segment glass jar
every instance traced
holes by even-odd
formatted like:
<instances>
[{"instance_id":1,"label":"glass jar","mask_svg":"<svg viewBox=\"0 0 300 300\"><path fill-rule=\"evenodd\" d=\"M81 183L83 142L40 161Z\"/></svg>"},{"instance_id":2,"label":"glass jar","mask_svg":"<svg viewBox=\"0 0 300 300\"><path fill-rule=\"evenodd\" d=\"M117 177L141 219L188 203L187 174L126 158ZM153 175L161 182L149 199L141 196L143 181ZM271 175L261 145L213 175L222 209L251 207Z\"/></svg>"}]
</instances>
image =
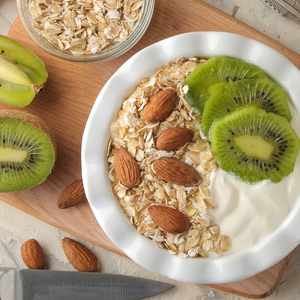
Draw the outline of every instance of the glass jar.
<instances>
[{"instance_id":1,"label":"glass jar","mask_svg":"<svg viewBox=\"0 0 300 300\"><path fill-rule=\"evenodd\" d=\"M75 62L89 62L104 61L116 58L122 55L130 49L141 39L149 25L153 14L155 4L155 0L144 0L142 8L142 17L135 25L131 33L122 42L118 42L114 45L103 50L99 51L94 54L91 53L78 55L66 50L62 50L57 46L51 43L37 31L33 25L33 19L29 10L29 0L17 0L18 13L23 26L28 34L35 43L44 50L55 57L65 60Z\"/></svg>"}]
</instances>

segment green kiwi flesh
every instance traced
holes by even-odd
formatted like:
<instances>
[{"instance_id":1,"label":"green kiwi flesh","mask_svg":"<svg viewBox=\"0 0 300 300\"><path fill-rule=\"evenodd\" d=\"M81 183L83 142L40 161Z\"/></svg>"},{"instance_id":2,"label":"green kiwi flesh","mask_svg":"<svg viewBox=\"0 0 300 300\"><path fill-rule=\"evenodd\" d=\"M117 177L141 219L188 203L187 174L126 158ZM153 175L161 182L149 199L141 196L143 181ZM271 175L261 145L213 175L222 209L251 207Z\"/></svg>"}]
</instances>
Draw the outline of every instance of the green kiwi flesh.
<instances>
[{"instance_id":1,"label":"green kiwi flesh","mask_svg":"<svg viewBox=\"0 0 300 300\"><path fill-rule=\"evenodd\" d=\"M210 140L209 131L214 121L224 117L232 112L245 106L254 105L267 111L275 113L284 117L290 122L292 118L289 108L285 91L273 82L265 78L266 79L255 79L243 80L225 85L214 91L206 103L204 109L202 117L202 130L206 137Z\"/></svg>"},{"instance_id":2,"label":"green kiwi flesh","mask_svg":"<svg viewBox=\"0 0 300 300\"><path fill-rule=\"evenodd\" d=\"M249 106L240 109L220 119L215 121L211 129L211 150L214 157L221 169L233 175L240 180L252 184L267 179L269 179L276 184L293 172L294 167L300 147L300 140L292 127L286 118L273 113L269 113L262 109L254 106Z\"/></svg>"},{"instance_id":3,"label":"green kiwi flesh","mask_svg":"<svg viewBox=\"0 0 300 300\"><path fill-rule=\"evenodd\" d=\"M48 128L40 119L33 115L22 112L6 110L0 112L0 192L12 192L19 191L31 188L43 182L49 175L54 165L56 148L53 139L49 133Z\"/></svg>"},{"instance_id":4,"label":"green kiwi flesh","mask_svg":"<svg viewBox=\"0 0 300 300\"><path fill-rule=\"evenodd\" d=\"M195 113L202 117L204 106L206 102L214 90L230 82L235 82L244 79L252 79L265 78L266 76L260 68L251 64L235 58L224 56L215 56L196 67L183 83L183 86L188 86L188 89L184 97L191 106Z\"/></svg>"},{"instance_id":5,"label":"green kiwi flesh","mask_svg":"<svg viewBox=\"0 0 300 300\"><path fill-rule=\"evenodd\" d=\"M7 37L0 35L0 102L9 105L17 107L22 107L31 103L37 93L39 93L48 78L48 74L43 61L28 49L19 43Z\"/></svg>"}]
</instances>

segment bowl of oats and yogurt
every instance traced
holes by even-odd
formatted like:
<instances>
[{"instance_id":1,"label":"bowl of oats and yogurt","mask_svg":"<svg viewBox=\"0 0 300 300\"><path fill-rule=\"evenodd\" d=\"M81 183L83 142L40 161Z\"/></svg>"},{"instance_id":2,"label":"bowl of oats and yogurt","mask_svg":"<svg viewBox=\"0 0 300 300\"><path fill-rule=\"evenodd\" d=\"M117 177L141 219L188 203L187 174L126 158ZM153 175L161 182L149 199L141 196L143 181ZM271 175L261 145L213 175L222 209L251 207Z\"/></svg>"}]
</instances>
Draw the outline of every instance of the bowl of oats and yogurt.
<instances>
[{"instance_id":1,"label":"bowl of oats and yogurt","mask_svg":"<svg viewBox=\"0 0 300 300\"><path fill-rule=\"evenodd\" d=\"M23 26L28 34L37 45L50 54L64 60L76 62L92 62L109 60L120 56L129 50L138 42L145 32L152 18L155 0L88 0L82 1L76 0L70 1L60 0L56 1L44 0L17 0L18 13Z\"/></svg>"},{"instance_id":2,"label":"bowl of oats and yogurt","mask_svg":"<svg viewBox=\"0 0 300 300\"><path fill-rule=\"evenodd\" d=\"M292 251L300 243L300 234L293 229L300 226L300 188L297 183L300 173L299 147L300 119L298 115L300 90L297 85L300 78L300 71L281 54L261 43L236 34L215 32L194 32L172 37L145 48L130 59L112 76L99 94L87 122L82 141L82 167L83 181L88 200L98 222L110 239L133 260L150 271L181 281L204 284L233 282L252 276L272 266ZM114 99L109 103L104 99Z\"/></svg>"}]
</instances>

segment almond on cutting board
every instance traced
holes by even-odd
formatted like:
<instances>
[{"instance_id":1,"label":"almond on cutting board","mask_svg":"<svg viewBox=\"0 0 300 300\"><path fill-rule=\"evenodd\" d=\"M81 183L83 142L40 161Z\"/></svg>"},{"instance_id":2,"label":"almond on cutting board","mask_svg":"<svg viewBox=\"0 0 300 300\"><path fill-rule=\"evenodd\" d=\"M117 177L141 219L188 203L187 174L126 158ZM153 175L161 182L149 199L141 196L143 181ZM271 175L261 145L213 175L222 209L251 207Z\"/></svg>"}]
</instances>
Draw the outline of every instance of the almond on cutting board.
<instances>
[{"instance_id":1,"label":"almond on cutting board","mask_svg":"<svg viewBox=\"0 0 300 300\"><path fill-rule=\"evenodd\" d=\"M22 245L21 250L21 256L24 262L29 269L44 269L45 259L43 250L39 243L34 239L29 239Z\"/></svg>"},{"instance_id":2,"label":"almond on cutting board","mask_svg":"<svg viewBox=\"0 0 300 300\"><path fill-rule=\"evenodd\" d=\"M156 147L160 150L170 151L175 150L183 146L192 140L194 136L194 132L191 130L187 128L183 127L173 127L175 128L170 128L163 131L162 132L159 136L156 141Z\"/></svg>"},{"instance_id":3,"label":"almond on cutting board","mask_svg":"<svg viewBox=\"0 0 300 300\"><path fill-rule=\"evenodd\" d=\"M188 229L189 225L189 220L187 216L180 211L176 209L170 207L159 205L154 205L149 207L148 206L148 210L151 218L159 227L168 232L173 233L182 233L186 231Z\"/></svg>"},{"instance_id":4,"label":"almond on cutting board","mask_svg":"<svg viewBox=\"0 0 300 300\"><path fill-rule=\"evenodd\" d=\"M194 186L200 183L201 179L200 175L196 169L188 164L174 158L168 158L164 157L153 162L152 168L157 175L162 179L169 182L179 185L185 186L187 187Z\"/></svg>"},{"instance_id":5,"label":"almond on cutting board","mask_svg":"<svg viewBox=\"0 0 300 300\"><path fill-rule=\"evenodd\" d=\"M155 123L163 120L168 117L168 116L171 112L175 106L178 98L177 99L177 94L175 90L171 89L165 89L150 97L149 101L142 110L141 114L148 122Z\"/></svg>"},{"instance_id":6,"label":"almond on cutting board","mask_svg":"<svg viewBox=\"0 0 300 300\"><path fill-rule=\"evenodd\" d=\"M116 150L114 157L114 162L115 170L116 174L120 181L123 185L129 188L131 188L137 185L141 182L141 176L140 172L139 167L133 156L123 147L121 147Z\"/></svg>"},{"instance_id":7,"label":"almond on cutting board","mask_svg":"<svg viewBox=\"0 0 300 300\"><path fill-rule=\"evenodd\" d=\"M87 199L85 194L82 180L76 180L68 186L65 189L60 195L57 201L57 204L58 208L63 209L69 208L73 206L86 200Z\"/></svg>"},{"instance_id":8,"label":"almond on cutting board","mask_svg":"<svg viewBox=\"0 0 300 300\"><path fill-rule=\"evenodd\" d=\"M86 247L80 243L70 238L66 237L62 239L62 246L66 256L71 265L77 270L83 272L96 272L99 266L99 263L95 255Z\"/></svg>"}]
</instances>

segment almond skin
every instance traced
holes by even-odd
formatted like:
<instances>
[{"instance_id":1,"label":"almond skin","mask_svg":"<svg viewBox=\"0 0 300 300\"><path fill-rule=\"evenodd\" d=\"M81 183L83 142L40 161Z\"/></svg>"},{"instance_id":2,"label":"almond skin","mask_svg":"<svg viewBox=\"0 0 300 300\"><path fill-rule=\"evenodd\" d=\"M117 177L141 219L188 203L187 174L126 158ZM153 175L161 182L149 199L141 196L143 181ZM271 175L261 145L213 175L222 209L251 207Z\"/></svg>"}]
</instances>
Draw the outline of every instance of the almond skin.
<instances>
[{"instance_id":1,"label":"almond skin","mask_svg":"<svg viewBox=\"0 0 300 300\"><path fill-rule=\"evenodd\" d=\"M72 239L65 237L62 241L62 246L66 256L68 260L75 269L82 272L96 272L98 268L99 264L97 259L96 257L90 250L80 243Z\"/></svg>"},{"instance_id":2,"label":"almond skin","mask_svg":"<svg viewBox=\"0 0 300 300\"><path fill-rule=\"evenodd\" d=\"M196 169L186 163L174 158L162 158L153 162L152 166L154 171L159 177L168 182L188 187L197 185L201 180L200 174L198 173Z\"/></svg>"},{"instance_id":3,"label":"almond skin","mask_svg":"<svg viewBox=\"0 0 300 300\"><path fill-rule=\"evenodd\" d=\"M148 122L155 123L163 120L168 117L168 116L171 112L175 106L177 101L177 94L175 90L171 89L167 89L159 92L151 97L150 97L149 101L145 106L141 112L141 114Z\"/></svg>"},{"instance_id":4,"label":"almond skin","mask_svg":"<svg viewBox=\"0 0 300 300\"><path fill-rule=\"evenodd\" d=\"M57 204L58 208L63 209L69 208L77 204L86 200L86 196L85 194L83 185L82 180L76 180L71 184L65 188L65 189L60 195L57 201Z\"/></svg>"},{"instance_id":5,"label":"almond skin","mask_svg":"<svg viewBox=\"0 0 300 300\"><path fill-rule=\"evenodd\" d=\"M24 262L29 269L44 269L45 260L44 255L42 248L38 242L34 239L29 239L22 245L21 250L21 255Z\"/></svg>"},{"instance_id":6,"label":"almond skin","mask_svg":"<svg viewBox=\"0 0 300 300\"><path fill-rule=\"evenodd\" d=\"M181 233L185 232L188 228L189 226L189 220L187 216L180 211L176 209L174 209L170 207L159 205L158 206L154 205L149 207L148 208L148 209L150 216L155 223L161 228L166 231L172 233Z\"/></svg>"},{"instance_id":7,"label":"almond skin","mask_svg":"<svg viewBox=\"0 0 300 300\"><path fill-rule=\"evenodd\" d=\"M173 127L175 128L170 128L165 130L161 133L157 139L156 143L156 147L160 150L170 151L175 150L183 146L192 140L194 136L194 132L191 130L187 128L181 127Z\"/></svg>"},{"instance_id":8,"label":"almond skin","mask_svg":"<svg viewBox=\"0 0 300 300\"><path fill-rule=\"evenodd\" d=\"M121 147L116 150L114 157L114 162L115 170L116 174L120 181L123 185L129 188L131 188L137 185L141 182L141 176L138 164L132 156L124 147Z\"/></svg>"}]
</instances>

